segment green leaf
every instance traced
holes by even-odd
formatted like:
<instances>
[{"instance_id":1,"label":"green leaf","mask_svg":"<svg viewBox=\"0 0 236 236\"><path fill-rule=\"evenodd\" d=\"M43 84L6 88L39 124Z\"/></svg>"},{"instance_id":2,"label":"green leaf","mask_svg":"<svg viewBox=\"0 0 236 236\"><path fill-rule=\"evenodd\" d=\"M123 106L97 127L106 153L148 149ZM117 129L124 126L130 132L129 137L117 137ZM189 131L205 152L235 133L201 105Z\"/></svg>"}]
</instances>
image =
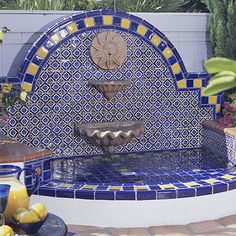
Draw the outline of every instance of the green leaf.
<instances>
[{"instance_id":1,"label":"green leaf","mask_svg":"<svg viewBox=\"0 0 236 236\"><path fill-rule=\"evenodd\" d=\"M214 57L216 58L212 58L206 61L204 65L208 73L213 74L223 71L230 71L236 73L236 61L225 58L219 57Z\"/></svg>"},{"instance_id":2,"label":"green leaf","mask_svg":"<svg viewBox=\"0 0 236 236\"><path fill-rule=\"evenodd\" d=\"M236 86L236 77L234 76L225 76L211 81L207 86L206 88L203 88L203 96L208 96L213 95L225 90L232 88Z\"/></svg>"},{"instance_id":3,"label":"green leaf","mask_svg":"<svg viewBox=\"0 0 236 236\"><path fill-rule=\"evenodd\" d=\"M210 83L215 80L223 77L234 76L236 76L236 74L234 72L230 71L222 71L218 73L211 78L208 83Z\"/></svg>"}]
</instances>

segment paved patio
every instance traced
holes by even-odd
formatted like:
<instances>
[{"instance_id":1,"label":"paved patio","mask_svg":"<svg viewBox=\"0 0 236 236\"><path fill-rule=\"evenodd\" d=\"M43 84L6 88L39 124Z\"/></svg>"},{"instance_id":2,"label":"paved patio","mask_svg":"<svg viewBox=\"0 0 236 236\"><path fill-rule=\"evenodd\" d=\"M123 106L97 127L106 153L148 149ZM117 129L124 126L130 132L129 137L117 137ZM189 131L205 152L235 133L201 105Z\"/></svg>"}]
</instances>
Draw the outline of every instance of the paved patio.
<instances>
[{"instance_id":1,"label":"paved patio","mask_svg":"<svg viewBox=\"0 0 236 236\"><path fill-rule=\"evenodd\" d=\"M90 226L68 225L68 231L69 231L68 235L83 236L132 236L130 235L137 236L160 236L164 235L179 236L194 235L203 236L205 235L210 236L230 236L236 235L236 214L230 216L224 217L217 220L198 222L185 225L165 226L155 226L147 228L106 228Z\"/></svg>"}]
</instances>

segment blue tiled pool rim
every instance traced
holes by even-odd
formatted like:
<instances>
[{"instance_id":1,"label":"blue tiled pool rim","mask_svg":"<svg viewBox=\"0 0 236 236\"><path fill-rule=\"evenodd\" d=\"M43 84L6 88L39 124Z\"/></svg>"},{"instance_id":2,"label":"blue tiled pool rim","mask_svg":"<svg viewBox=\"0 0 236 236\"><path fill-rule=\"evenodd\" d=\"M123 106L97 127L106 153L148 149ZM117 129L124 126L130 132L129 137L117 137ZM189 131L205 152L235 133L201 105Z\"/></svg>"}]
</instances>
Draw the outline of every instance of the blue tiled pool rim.
<instances>
[{"instance_id":1,"label":"blue tiled pool rim","mask_svg":"<svg viewBox=\"0 0 236 236\"><path fill-rule=\"evenodd\" d=\"M219 193L232 190L236 188L236 170L232 162L225 163L225 167L221 168L201 170L199 169L188 171L188 175L194 178L183 178L183 181L170 181L160 183L150 182L146 183L130 182L125 183L109 182L105 183L93 182L76 182L54 179L52 177L52 167L49 163L54 160L60 160L60 158L52 158L48 157L35 161L28 162L27 166L35 169L39 168L43 169L40 173L41 177L41 184L37 194L44 196L58 197L63 198L70 198L94 200L151 200L174 199L190 197L194 197ZM33 180L30 176L26 176L26 185L30 186ZM193 150L178 151L183 153L188 152L200 151L203 149L191 149ZM66 160L76 158L80 157L70 157L72 158L65 157ZM176 151L171 151L171 153L175 153ZM97 157L102 155L93 155ZM197 176L201 177L198 179L195 177ZM149 154L153 152L145 152ZM141 153L135 153L139 155ZM162 153L158 151L157 153Z\"/></svg>"}]
</instances>

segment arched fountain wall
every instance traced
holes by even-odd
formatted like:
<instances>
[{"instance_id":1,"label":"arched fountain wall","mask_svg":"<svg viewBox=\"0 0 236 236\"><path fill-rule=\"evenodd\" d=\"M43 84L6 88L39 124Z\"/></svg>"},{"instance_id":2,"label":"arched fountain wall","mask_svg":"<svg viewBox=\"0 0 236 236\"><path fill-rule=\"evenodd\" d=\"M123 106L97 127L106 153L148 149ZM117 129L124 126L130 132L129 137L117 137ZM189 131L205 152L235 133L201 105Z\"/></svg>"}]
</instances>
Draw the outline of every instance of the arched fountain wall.
<instances>
[{"instance_id":1,"label":"arched fountain wall","mask_svg":"<svg viewBox=\"0 0 236 236\"><path fill-rule=\"evenodd\" d=\"M135 120L144 120L146 131L144 135L134 139L129 143L118 148L116 152L123 152L191 148L200 147L202 143L201 130L201 121L213 119L219 114L222 101L221 95L207 97L201 96L201 88L205 86L210 75L204 73L188 73L180 56L174 46L160 31L141 18L123 12L108 10L102 10L73 15L57 23L42 35L35 43L26 56L19 75L23 88L33 94L26 106L21 108L12 110L6 132L12 137L19 137L24 143L52 149L56 156L67 156L102 153L100 148L89 144L83 139L75 135L74 128L75 123ZM99 33L108 30L115 31L125 39L128 49L128 57L121 66L114 70L104 70L95 65L90 58L89 48L94 37ZM88 83L92 80L122 80L127 79L132 82L125 90L117 93L115 97L108 101Z\"/></svg>"}]
</instances>

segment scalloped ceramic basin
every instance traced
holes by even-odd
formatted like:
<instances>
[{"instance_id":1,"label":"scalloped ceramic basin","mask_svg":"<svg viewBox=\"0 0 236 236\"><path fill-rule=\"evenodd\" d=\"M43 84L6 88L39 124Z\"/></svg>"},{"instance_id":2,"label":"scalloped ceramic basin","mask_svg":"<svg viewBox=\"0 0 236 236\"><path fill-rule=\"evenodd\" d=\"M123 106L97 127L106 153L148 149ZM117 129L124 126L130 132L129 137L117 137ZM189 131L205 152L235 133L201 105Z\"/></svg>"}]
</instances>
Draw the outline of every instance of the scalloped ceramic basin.
<instances>
[{"instance_id":1,"label":"scalloped ceramic basin","mask_svg":"<svg viewBox=\"0 0 236 236\"><path fill-rule=\"evenodd\" d=\"M126 80L122 80L118 81L113 80L111 81L91 81L90 84L94 87L100 92L104 95L105 98L109 100L115 96L117 92L123 90L125 86L130 84L130 81Z\"/></svg>"},{"instance_id":2,"label":"scalloped ceramic basin","mask_svg":"<svg viewBox=\"0 0 236 236\"><path fill-rule=\"evenodd\" d=\"M104 151L104 152L109 153L114 152L117 147L122 144L124 144L130 142L133 138L138 136L144 133L145 129L144 122L140 120L141 121L110 122L90 123L86 123L76 124L75 127L76 132L80 135L86 137L89 141L90 142L96 145L101 146Z\"/></svg>"}]
</instances>

